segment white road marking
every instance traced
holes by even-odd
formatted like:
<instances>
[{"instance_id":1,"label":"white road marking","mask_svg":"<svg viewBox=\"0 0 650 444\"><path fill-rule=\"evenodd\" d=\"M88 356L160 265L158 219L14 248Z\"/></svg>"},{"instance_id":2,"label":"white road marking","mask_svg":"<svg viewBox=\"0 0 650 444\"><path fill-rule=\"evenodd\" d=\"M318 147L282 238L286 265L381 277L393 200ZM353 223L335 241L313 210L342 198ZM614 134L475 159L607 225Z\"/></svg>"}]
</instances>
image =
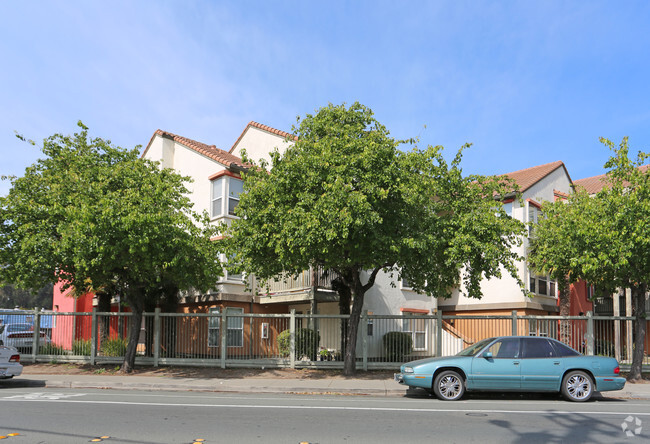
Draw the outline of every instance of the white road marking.
<instances>
[{"instance_id":1,"label":"white road marking","mask_svg":"<svg viewBox=\"0 0 650 444\"><path fill-rule=\"evenodd\" d=\"M618 416L650 416L650 412L599 411L542 410L510 410L488 409L449 409L427 408L406 408L372 407L328 406L282 405L258 405L214 404L175 403L109 401L101 401L42 398L28 398L20 397L0 398L0 402L49 402L95 404L176 407L220 408L259 409L311 410L369 411L398 412L461 413L516 414L554 415L563 414L603 415Z\"/></svg>"},{"instance_id":2,"label":"white road marking","mask_svg":"<svg viewBox=\"0 0 650 444\"><path fill-rule=\"evenodd\" d=\"M57 400L67 398L85 396L83 393L79 394L52 393L35 392L33 393L29 393L27 394L10 396L2 398L3 399L33 400Z\"/></svg>"}]
</instances>

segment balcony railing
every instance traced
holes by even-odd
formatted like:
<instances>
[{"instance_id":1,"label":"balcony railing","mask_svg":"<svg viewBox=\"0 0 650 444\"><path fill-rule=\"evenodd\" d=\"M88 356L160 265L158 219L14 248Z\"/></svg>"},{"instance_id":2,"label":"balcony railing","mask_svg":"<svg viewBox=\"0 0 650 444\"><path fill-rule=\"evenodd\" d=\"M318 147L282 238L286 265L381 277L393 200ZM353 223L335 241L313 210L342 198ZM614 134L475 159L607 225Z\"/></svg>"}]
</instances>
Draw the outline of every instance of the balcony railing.
<instances>
[{"instance_id":1,"label":"balcony railing","mask_svg":"<svg viewBox=\"0 0 650 444\"><path fill-rule=\"evenodd\" d=\"M281 277L277 280L271 280L263 285L259 285L259 292L262 294L269 294L288 293L304 291L316 286L317 289L332 290L332 282L338 275L330 270L326 270L322 267L319 267L315 270L311 269L303 271L301 274L294 278L288 277ZM315 281L311 278L315 276Z\"/></svg>"}]
</instances>

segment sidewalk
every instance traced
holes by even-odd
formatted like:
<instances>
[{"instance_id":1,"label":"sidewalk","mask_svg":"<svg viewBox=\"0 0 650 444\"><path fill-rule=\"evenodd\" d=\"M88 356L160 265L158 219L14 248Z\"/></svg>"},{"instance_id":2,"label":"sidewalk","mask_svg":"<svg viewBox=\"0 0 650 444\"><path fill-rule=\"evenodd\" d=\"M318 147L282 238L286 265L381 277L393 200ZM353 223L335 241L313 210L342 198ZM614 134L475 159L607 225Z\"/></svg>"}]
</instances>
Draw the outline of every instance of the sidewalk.
<instances>
[{"instance_id":1,"label":"sidewalk","mask_svg":"<svg viewBox=\"0 0 650 444\"><path fill-rule=\"evenodd\" d=\"M0 385L15 387L79 388L176 391L236 392L251 393L302 394L330 394L388 396L398 397L406 395L407 387L389 379L324 378L320 379L292 379L250 378L245 379L223 378L187 378L163 376L113 375L60 375L24 374L19 377L4 381ZM650 399L650 384L635 384L627 383L623 390L600 393L605 398L628 399Z\"/></svg>"}]
</instances>

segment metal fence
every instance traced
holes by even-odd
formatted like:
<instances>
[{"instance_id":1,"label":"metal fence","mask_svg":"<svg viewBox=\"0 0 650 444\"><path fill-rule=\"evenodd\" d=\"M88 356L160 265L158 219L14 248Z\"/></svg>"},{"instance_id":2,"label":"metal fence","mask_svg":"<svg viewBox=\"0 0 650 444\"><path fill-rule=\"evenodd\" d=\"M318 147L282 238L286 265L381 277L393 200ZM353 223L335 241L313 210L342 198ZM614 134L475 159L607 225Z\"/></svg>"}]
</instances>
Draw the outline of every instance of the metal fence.
<instances>
[{"instance_id":1,"label":"metal fence","mask_svg":"<svg viewBox=\"0 0 650 444\"><path fill-rule=\"evenodd\" d=\"M207 313L144 313L137 348L136 365L192 365L196 366L277 368L290 367L342 368L348 315L272 314L245 314L240 311L229 309ZM434 315L363 315L360 322L356 348L358 369L394 369L404 361L428 357L451 355L484 338L503 335L528 335L553 337L583 353L616 357L622 365L631 363L633 338L633 317L591 316L593 315L569 317L551 316L521 316L514 312L509 316L448 316L438 312ZM0 326L0 338L5 344L19 347L26 362L52 362L121 363L126 349L130 326L130 313L66 313L37 311L1 312L3 322ZM14 331L19 323L25 331Z\"/></svg>"}]
</instances>

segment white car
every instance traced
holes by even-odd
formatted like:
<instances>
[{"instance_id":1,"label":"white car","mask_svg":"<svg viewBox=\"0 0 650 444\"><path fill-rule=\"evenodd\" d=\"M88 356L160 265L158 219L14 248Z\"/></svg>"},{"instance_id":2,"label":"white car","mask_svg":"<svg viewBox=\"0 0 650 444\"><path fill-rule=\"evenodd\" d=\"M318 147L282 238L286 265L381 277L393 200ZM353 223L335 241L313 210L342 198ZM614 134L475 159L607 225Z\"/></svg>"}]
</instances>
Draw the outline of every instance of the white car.
<instances>
[{"instance_id":1,"label":"white car","mask_svg":"<svg viewBox=\"0 0 650 444\"><path fill-rule=\"evenodd\" d=\"M25 323L12 323L10 324L0 324L0 345L12 347L25 351L26 350L31 351L34 333L33 328L33 324ZM40 335L39 344L42 346L50 343L50 339L44 331L40 331Z\"/></svg>"},{"instance_id":2,"label":"white car","mask_svg":"<svg viewBox=\"0 0 650 444\"><path fill-rule=\"evenodd\" d=\"M20 363L20 355L16 349L12 347L0 346L0 379L12 378L21 375L23 367Z\"/></svg>"}]
</instances>

